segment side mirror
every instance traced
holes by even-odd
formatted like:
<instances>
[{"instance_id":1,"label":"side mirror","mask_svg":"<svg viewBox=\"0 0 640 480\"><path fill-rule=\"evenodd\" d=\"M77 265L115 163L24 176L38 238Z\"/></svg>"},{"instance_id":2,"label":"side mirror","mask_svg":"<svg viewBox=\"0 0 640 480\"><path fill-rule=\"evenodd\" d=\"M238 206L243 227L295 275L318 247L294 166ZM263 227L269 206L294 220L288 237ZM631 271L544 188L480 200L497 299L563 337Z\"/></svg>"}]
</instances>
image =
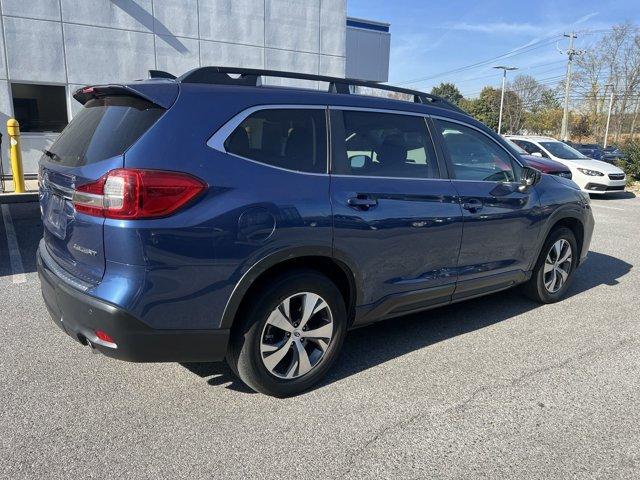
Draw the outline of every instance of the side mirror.
<instances>
[{"instance_id":1,"label":"side mirror","mask_svg":"<svg viewBox=\"0 0 640 480\"><path fill-rule=\"evenodd\" d=\"M527 192L529 189L539 183L542 177L540 171L537 170L530 167L523 167L521 175L521 181L518 190L523 193Z\"/></svg>"},{"instance_id":2,"label":"side mirror","mask_svg":"<svg viewBox=\"0 0 640 480\"><path fill-rule=\"evenodd\" d=\"M369 165L370 165L372 161L371 157L366 155L362 154L360 155L356 155L349 157L349 161L351 169L359 169L364 168Z\"/></svg>"},{"instance_id":3,"label":"side mirror","mask_svg":"<svg viewBox=\"0 0 640 480\"><path fill-rule=\"evenodd\" d=\"M542 153L540 152L533 152L529 155L539 157L543 157Z\"/></svg>"}]
</instances>

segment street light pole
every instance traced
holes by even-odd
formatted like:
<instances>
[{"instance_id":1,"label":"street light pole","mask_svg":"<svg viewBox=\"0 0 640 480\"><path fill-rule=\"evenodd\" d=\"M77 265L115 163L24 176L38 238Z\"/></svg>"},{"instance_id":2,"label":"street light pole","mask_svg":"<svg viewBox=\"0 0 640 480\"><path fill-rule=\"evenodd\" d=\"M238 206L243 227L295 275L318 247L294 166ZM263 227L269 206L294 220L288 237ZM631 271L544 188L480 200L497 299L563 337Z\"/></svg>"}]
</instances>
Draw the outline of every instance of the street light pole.
<instances>
[{"instance_id":1,"label":"street light pole","mask_svg":"<svg viewBox=\"0 0 640 480\"><path fill-rule=\"evenodd\" d=\"M501 96L499 115L498 134L501 134L503 111L504 99L505 95L506 75L507 70L516 70L518 67L500 66L495 66L492 68L498 69L502 69L503 71L502 85Z\"/></svg>"},{"instance_id":2,"label":"street light pole","mask_svg":"<svg viewBox=\"0 0 640 480\"><path fill-rule=\"evenodd\" d=\"M604 88L611 87L610 101L609 104L607 118L606 126L605 130L604 143L603 148L607 147L608 134L609 130L610 120L611 115L614 96L614 85L612 84L607 84Z\"/></svg>"}]
</instances>

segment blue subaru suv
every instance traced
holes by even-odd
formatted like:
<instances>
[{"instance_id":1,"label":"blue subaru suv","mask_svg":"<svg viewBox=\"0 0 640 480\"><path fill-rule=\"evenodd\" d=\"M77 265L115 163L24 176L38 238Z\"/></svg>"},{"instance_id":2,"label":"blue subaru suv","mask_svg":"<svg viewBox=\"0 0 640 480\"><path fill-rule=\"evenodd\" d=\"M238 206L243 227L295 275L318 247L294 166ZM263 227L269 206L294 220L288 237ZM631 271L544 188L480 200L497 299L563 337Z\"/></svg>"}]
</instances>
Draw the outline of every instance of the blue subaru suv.
<instances>
[{"instance_id":1,"label":"blue subaru suv","mask_svg":"<svg viewBox=\"0 0 640 480\"><path fill-rule=\"evenodd\" d=\"M275 396L295 395L317 383L338 357L348 329L484 295L518 285L534 300L545 303L559 301L588 251L594 223L588 196L569 180L540 173L522 165L517 152L497 134L441 98L416 91L355 80L260 70L202 67L176 78L163 72L153 72L150 79L129 84L89 86L76 91L75 98L85 106L40 159L40 200L45 234L37 253L43 297L54 322L72 338L111 357L132 361L208 362L226 360L234 371L252 389ZM314 82L315 90L262 85L262 77L286 77ZM352 93L361 86L393 91L401 100Z\"/></svg>"}]
</instances>

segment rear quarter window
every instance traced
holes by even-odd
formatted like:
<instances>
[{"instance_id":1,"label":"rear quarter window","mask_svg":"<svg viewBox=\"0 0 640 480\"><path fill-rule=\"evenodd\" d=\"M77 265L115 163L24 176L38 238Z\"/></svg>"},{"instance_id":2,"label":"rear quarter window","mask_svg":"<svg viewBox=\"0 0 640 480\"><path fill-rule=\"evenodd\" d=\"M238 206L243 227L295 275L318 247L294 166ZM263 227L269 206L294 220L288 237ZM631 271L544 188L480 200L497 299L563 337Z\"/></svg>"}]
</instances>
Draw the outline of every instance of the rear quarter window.
<instances>
[{"instance_id":1,"label":"rear quarter window","mask_svg":"<svg viewBox=\"0 0 640 480\"><path fill-rule=\"evenodd\" d=\"M258 111L246 117L241 123L224 142L224 147L226 152L272 166L303 172L316 173L326 173L327 167L327 150L326 115L324 109L267 109Z\"/></svg>"},{"instance_id":2,"label":"rear quarter window","mask_svg":"<svg viewBox=\"0 0 640 480\"><path fill-rule=\"evenodd\" d=\"M50 148L47 154L51 160L62 165L77 167L93 163L123 154L144 133L158 120L166 110L140 98L125 96L114 96L89 100L85 106L73 119Z\"/></svg>"}]
</instances>

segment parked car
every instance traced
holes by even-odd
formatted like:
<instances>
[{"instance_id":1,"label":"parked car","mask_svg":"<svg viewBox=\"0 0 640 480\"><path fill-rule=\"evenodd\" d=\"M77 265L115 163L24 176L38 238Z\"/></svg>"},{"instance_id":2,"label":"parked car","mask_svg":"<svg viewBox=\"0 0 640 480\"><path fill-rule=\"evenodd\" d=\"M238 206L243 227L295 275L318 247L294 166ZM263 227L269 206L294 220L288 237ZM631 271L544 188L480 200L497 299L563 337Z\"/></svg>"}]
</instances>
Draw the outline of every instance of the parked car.
<instances>
[{"instance_id":1,"label":"parked car","mask_svg":"<svg viewBox=\"0 0 640 480\"><path fill-rule=\"evenodd\" d=\"M603 160L609 163L616 165L617 161L624 159L624 154L618 147L614 146L609 146L603 149Z\"/></svg>"},{"instance_id":2,"label":"parked car","mask_svg":"<svg viewBox=\"0 0 640 480\"><path fill-rule=\"evenodd\" d=\"M570 181L525 167L517 151L494 132L438 96L368 82L270 71L204 67L178 77L82 88L73 95L84 107L40 160L40 198L45 232L37 256L42 292L53 321L73 339L108 356L130 361L227 362L244 382L257 391L276 396L292 395L314 386L336 361L348 329L521 285L525 293L542 304L560 301L589 249L594 222L588 197ZM259 85L262 75L328 82L330 92ZM349 94L354 84L413 95L415 102Z\"/></svg>"},{"instance_id":3,"label":"parked car","mask_svg":"<svg viewBox=\"0 0 640 480\"><path fill-rule=\"evenodd\" d=\"M507 137L531 155L554 160L562 163L572 171L572 180L585 192L592 194L604 194L624 190L626 183L626 175L620 168L605 162L591 159L565 143L549 137L535 136L512 136Z\"/></svg>"},{"instance_id":4,"label":"parked car","mask_svg":"<svg viewBox=\"0 0 640 480\"><path fill-rule=\"evenodd\" d=\"M597 144L574 144L573 147L581 153L587 157L596 160L602 160L604 156L604 152L601 146Z\"/></svg>"},{"instance_id":5,"label":"parked car","mask_svg":"<svg viewBox=\"0 0 640 480\"><path fill-rule=\"evenodd\" d=\"M519 154L524 164L541 172L566 178L571 180L572 176L571 172L564 164L550 159L532 155L530 155L523 149L510 139L505 137L505 139Z\"/></svg>"}]
</instances>

